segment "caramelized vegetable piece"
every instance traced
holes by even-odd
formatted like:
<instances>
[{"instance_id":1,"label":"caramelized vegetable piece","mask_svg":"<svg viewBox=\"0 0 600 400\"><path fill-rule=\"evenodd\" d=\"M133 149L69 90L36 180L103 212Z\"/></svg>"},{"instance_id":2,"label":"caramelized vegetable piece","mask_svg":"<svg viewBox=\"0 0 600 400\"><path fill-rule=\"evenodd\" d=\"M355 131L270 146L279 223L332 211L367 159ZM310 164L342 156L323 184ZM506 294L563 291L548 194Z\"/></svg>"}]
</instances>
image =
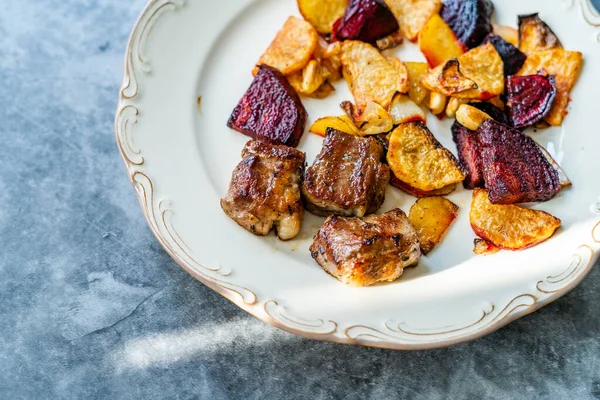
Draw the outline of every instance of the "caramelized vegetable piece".
<instances>
[{"instance_id":1,"label":"caramelized vegetable piece","mask_svg":"<svg viewBox=\"0 0 600 400\"><path fill-rule=\"evenodd\" d=\"M524 128L535 124L540 121L547 115L550 110L556 94L556 88L554 76L531 75L529 76L512 76L507 79L506 90L508 113L512 125L516 128Z\"/></svg>"},{"instance_id":2,"label":"caramelized vegetable piece","mask_svg":"<svg viewBox=\"0 0 600 400\"><path fill-rule=\"evenodd\" d=\"M407 69L409 78L409 92L408 92L410 99L418 105L422 103L427 96L428 90L422 86L420 82L421 76L425 74L429 71L429 67L427 63L417 62L406 62L405 65Z\"/></svg>"},{"instance_id":3,"label":"caramelized vegetable piece","mask_svg":"<svg viewBox=\"0 0 600 400\"><path fill-rule=\"evenodd\" d=\"M336 30L336 38L339 40L359 40L365 42L374 44L378 39L381 39L399 30L398 22L393 14L383 0L350 0L349 4L344 13Z\"/></svg>"},{"instance_id":4,"label":"caramelized vegetable piece","mask_svg":"<svg viewBox=\"0 0 600 400\"><path fill-rule=\"evenodd\" d=\"M458 215L458 206L443 197L430 197L420 199L412 206L408 217L410 222L418 233L421 245L421 251L426 256L441 240L443 236Z\"/></svg>"},{"instance_id":5,"label":"caramelized vegetable piece","mask_svg":"<svg viewBox=\"0 0 600 400\"><path fill-rule=\"evenodd\" d=\"M504 64L504 73L505 77L516 74L521 68L526 60L527 56L516 47L499 36L494 34L490 34L484 39L483 43L492 43L494 47L501 57Z\"/></svg>"},{"instance_id":6,"label":"caramelized vegetable piece","mask_svg":"<svg viewBox=\"0 0 600 400\"><path fill-rule=\"evenodd\" d=\"M538 244L550 238L561 225L561 220L543 211L528 209L513 205L495 205L491 203L485 190L475 188L470 213L470 222L475 234L496 246L503 249L516 250L528 248Z\"/></svg>"},{"instance_id":7,"label":"caramelized vegetable piece","mask_svg":"<svg viewBox=\"0 0 600 400\"><path fill-rule=\"evenodd\" d=\"M416 42L419 33L431 17L438 14L441 8L442 4L441 0L386 0L386 2L398 20L402 35L411 41Z\"/></svg>"},{"instance_id":8,"label":"caramelized vegetable piece","mask_svg":"<svg viewBox=\"0 0 600 400\"><path fill-rule=\"evenodd\" d=\"M344 133L355 135L359 135L360 131L354 124L352 120L346 115L339 116L333 116L321 118L315 121L308 131L319 135L325 137L327 129L331 128Z\"/></svg>"},{"instance_id":9,"label":"caramelized vegetable piece","mask_svg":"<svg viewBox=\"0 0 600 400\"><path fill-rule=\"evenodd\" d=\"M397 31L381 39L377 40L375 44L377 48L382 51L396 47L403 43L403 38L399 31Z\"/></svg>"},{"instance_id":10,"label":"caramelized vegetable piece","mask_svg":"<svg viewBox=\"0 0 600 400\"><path fill-rule=\"evenodd\" d=\"M414 121L419 121L426 122L426 116L422 108L412 101L409 96L397 93L394 97L388 111L394 125Z\"/></svg>"},{"instance_id":11,"label":"caramelized vegetable piece","mask_svg":"<svg viewBox=\"0 0 600 400\"><path fill-rule=\"evenodd\" d=\"M471 99L486 100L500 95L504 89L504 69L502 60L492 44L487 43L469 51L457 58L462 75L468 78L476 83L477 88L461 91L453 94L454 97L466 99ZM439 82L439 78L442 74L446 65L446 63L435 68L421 77L421 84L429 90L443 94L446 90Z\"/></svg>"},{"instance_id":12,"label":"caramelized vegetable piece","mask_svg":"<svg viewBox=\"0 0 600 400\"><path fill-rule=\"evenodd\" d=\"M498 252L500 249L493 244L483 239L477 238L475 239L474 240L474 247L473 252L478 255L490 255Z\"/></svg>"},{"instance_id":13,"label":"caramelized vegetable piece","mask_svg":"<svg viewBox=\"0 0 600 400\"><path fill-rule=\"evenodd\" d=\"M385 58L375 47L360 41L345 41L342 45L341 58L344 76L354 97L358 112L361 113L371 101L375 102L387 109L393 97L396 92L407 93L409 86L407 69L401 61L393 57Z\"/></svg>"},{"instance_id":14,"label":"caramelized vegetable piece","mask_svg":"<svg viewBox=\"0 0 600 400\"><path fill-rule=\"evenodd\" d=\"M567 107L570 100L569 94L575 83L579 75L583 62L582 53L558 49L536 52L528 57L523 67L517 74L523 76L530 75L534 75L543 69L547 73L555 76L555 80L557 93L553 103L551 109L544 119L548 123L553 126L560 126L564 118L567 114Z\"/></svg>"},{"instance_id":15,"label":"caramelized vegetable piece","mask_svg":"<svg viewBox=\"0 0 600 400\"><path fill-rule=\"evenodd\" d=\"M305 128L307 113L298 96L285 77L276 69L266 65L261 65L258 72L249 88L233 111L227 123L229 127L256 139L273 144L283 144L293 147L297 146Z\"/></svg>"},{"instance_id":16,"label":"caramelized vegetable piece","mask_svg":"<svg viewBox=\"0 0 600 400\"><path fill-rule=\"evenodd\" d=\"M457 109L456 115L456 120L462 125L468 129L473 131L477 130L482 123L486 120L491 118L488 114L470 105L464 104Z\"/></svg>"},{"instance_id":17,"label":"caramelized vegetable piece","mask_svg":"<svg viewBox=\"0 0 600 400\"><path fill-rule=\"evenodd\" d=\"M260 65L265 64L275 68L285 75L289 75L301 70L306 66L312 57L317 45L318 38L318 34L311 24L299 18L291 16L286 22L283 27L277 34L275 38L257 63L257 67L253 70L253 74L256 74Z\"/></svg>"},{"instance_id":18,"label":"caramelized vegetable piece","mask_svg":"<svg viewBox=\"0 0 600 400\"><path fill-rule=\"evenodd\" d=\"M418 35L418 43L421 51L432 68L437 66L452 58L456 58L465 53L466 49L464 45L460 42L450 28L437 13L429 19Z\"/></svg>"},{"instance_id":19,"label":"caramelized vegetable piece","mask_svg":"<svg viewBox=\"0 0 600 400\"><path fill-rule=\"evenodd\" d=\"M437 77L433 74L428 74L423 77L422 84L429 89L435 91L444 95L449 96L472 89L477 89L477 84L472 80L463 75L460 70L460 65L457 59L452 59L447 61L442 67L440 73Z\"/></svg>"},{"instance_id":20,"label":"caramelized vegetable piece","mask_svg":"<svg viewBox=\"0 0 600 400\"><path fill-rule=\"evenodd\" d=\"M392 131L389 141L389 147L387 155L387 161L396 178L414 188L424 192L434 191L464 181L465 175L458 162L451 152L442 146L422 122L408 122L400 125Z\"/></svg>"},{"instance_id":21,"label":"caramelized vegetable piece","mask_svg":"<svg viewBox=\"0 0 600 400\"><path fill-rule=\"evenodd\" d=\"M494 6L490 0L446 0L443 5L440 14L443 19L447 23L458 38L467 48L473 48L478 46L488 34L492 32L491 16L494 10Z\"/></svg>"},{"instance_id":22,"label":"caramelized vegetable piece","mask_svg":"<svg viewBox=\"0 0 600 400\"><path fill-rule=\"evenodd\" d=\"M348 4L348 0L330 0L326 1L318 0L297 0L298 7L300 12L305 19L314 26L319 33L325 35L331 33L333 24L340 18L341 18Z\"/></svg>"},{"instance_id":23,"label":"caramelized vegetable piece","mask_svg":"<svg viewBox=\"0 0 600 400\"><path fill-rule=\"evenodd\" d=\"M558 38L547 24L539 18L539 16L536 12L535 14L519 16L519 50L526 54L528 56L540 51L563 48Z\"/></svg>"},{"instance_id":24,"label":"caramelized vegetable piece","mask_svg":"<svg viewBox=\"0 0 600 400\"><path fill-rule=\"evenodd\" d=\"M493 24L493 33L501 37L507 42L513 45L518 47L519 43L518 30L512 27L500 25Z\"/></svg>"},{"instance_id":25,"label":"caramelized vegetable piece","mask_svg":"<svg viewBox=\"0 0 600 400\"><path fill-rule=\"evenodd\" d=\"M375 135L391 131L394 125L393 120L389 113L381 106L377 103L370 101L361 114L358 114L351 102L343 101L341 105L347 115L358 129L361 136L368 135Z\"/></svg>"},{"instance_id":26,"label":"caramelized vegetable piece","mask_svg":"<svg viewBox=\"0 0 600 400\"><path fill-rule=\"evenodd\" d=\"M495 204L509 204L529 202L546 201L554 198L561 188L558 173L546 159L533 140L518 130L514 129L488 118L480 127L477 132L479 143L481 147L482 162L485 187L488 191L490 201Z\"/></svg>"}]
</instances>

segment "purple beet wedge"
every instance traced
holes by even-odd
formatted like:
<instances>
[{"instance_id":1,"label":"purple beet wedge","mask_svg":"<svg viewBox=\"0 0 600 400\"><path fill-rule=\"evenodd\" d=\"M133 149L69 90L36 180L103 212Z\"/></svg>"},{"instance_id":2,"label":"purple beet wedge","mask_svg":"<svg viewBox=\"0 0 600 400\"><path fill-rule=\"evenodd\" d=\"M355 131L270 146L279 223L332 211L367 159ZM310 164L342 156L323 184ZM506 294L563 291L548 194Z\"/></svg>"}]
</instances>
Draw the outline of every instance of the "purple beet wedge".
<instances>
[{"instance_id":1,"label":"purple beet wedge","mask_svg":"<svg viewBox=\"0 0 600 400\"><path fill-rule=\"evenodd\" d=\"M492 32L493 29L491 21L491 17L494 11L494 6L490 0L448 0L444 2L440 14L441 16L450 27L460 41L469 49L479 46L487 35Z\"/></svg>"},{"instance_id":2,"label":"purple beet wedge","mask_svg":"<svg viewBox=\"0 0 600 400\"><path fill-rule=\"evenodd\" d=\"M506 82L506 93L508 113L512 126L519 129L525 128L533 125L542 120L549 112L557 92L554 76L534 75L527 76L510 76Z\"/></svg>"},{"instance_id":3,"label":"purple beet wedge","mask_svg":"<svg viewBox=\"0 0 600 400\"><path fill-rule=\"evenodd\" d=\"M332 37L338 40L358 40L373 44L378 40L391 34L399 30L399 25L396 18L383 0L351 0L345 12L336 28L335 33Z\"/></svg>"}]
</instances>

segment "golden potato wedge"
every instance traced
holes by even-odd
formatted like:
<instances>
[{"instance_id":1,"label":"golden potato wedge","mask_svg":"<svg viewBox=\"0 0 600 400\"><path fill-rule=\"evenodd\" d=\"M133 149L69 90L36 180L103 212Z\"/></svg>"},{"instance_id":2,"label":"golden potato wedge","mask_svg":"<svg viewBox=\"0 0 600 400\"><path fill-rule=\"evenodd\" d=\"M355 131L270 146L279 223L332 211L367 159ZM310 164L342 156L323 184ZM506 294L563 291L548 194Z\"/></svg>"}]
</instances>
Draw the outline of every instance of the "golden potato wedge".
<instances>
[{"instance_id":1,"label":"golden potato wedge","mask_svg":"<svg viewBox=\"0 0 600 400\"><path fill-rule=\"evenodd\" d=\"M512 44L513 46L518 47L519 43L519 31L515 28L503 25L499 25L493 24L493 33L501 37L506 41Z\"/></svg>"},{"instance_id":2,"label":"golden potato wedge","mask_svg":"<svg viewBox=\"0 0 600 400\"><path fill-rule=\"evenodd\" d=\"M409 88L408 71L401 61L393 57L385 57L374 47L364 42L351 40L343 42L341 56L344 77L348 83L355 100L355 103L359 113L363 112L369 102L376 102L386 110L389 106L393 96L396 92L407 93Z\"/></svg>"},{"instance_id":3,"label":"golden potato wedge","mask_svg":"<svg viewBox=\"0 0 600 400\"><path fill-rule=\"evenodd\" d=\"M486 191L482 189L474 189L470 213L470 223L476 235L502 249L515 250L529 248L550 238L561 225L561 220L543 211L533 210L514 205L495 205L490 202Z\"/></svg>"},{"instance_id":4,"label":"golden potato wedge","mask_svg":"<svg viewBox=\"0 0 600 400\"><path fill-rule=\"evenodd\" d=\"M316 49L319 36L317 32L311 24L302 19L293 16L288 18L283 27L277 34L275 38L265 52L260 58L253 72L254 76L258 71L258 66L262 64L268 65L277 69L284 75L290 75L303 69L310 61Z\"/></svg>"},{"instance_id":5,"label":"golden potato wedge","mask_svg":"<svg viewBox=\"0 0 600 400\"><path fill-rule=\"evenodd\" d=\"M473 252L478 255L490 255L498 252L500 249L493 244L485 240L480 238L476 238L475 240L474 238L474 247Z\"/></svg>"},{"instance_id":6,"label":"golden potato wedge","mask_svg":"<svg viewBox=\"0 0 600 400\"><path fill-rule=\"evenodd\" d=\"M409 78L409 97L418 105L420 105L428 95L428 90L422 86L420 82L421 76L425 74L429 71L429 67L427 63L419 62L406 62L405 65L407 69Z\"/></svg>"},{"instance_id":7,"label":"golden potato wedge","mask_svg":"<svg viewBox=\"0 0 600 400\"><path fill-rule=\"evenodd\" d=\"M324 117L317 120L313 123L309 130L310 132L325 137L327 128L332 128L345 133L355 135L359 135L360 131L354 124L352 120L346 115L342 115L340 116L334 116Z\"/></svg>"},{"instance_id":8,"label":"golden potato wedge","mask_svg":"<svg viewBox=\"0 0 600 400\"><path fill-rule=\"evenodd\" d=\"M339 18L341 18L348 4L348 0L329 0L325 1L319 0L297 0L298 9L303 17L321 34L325 35L331 33L333 25Z\"/></svg>"},{"instance_id":9,"label":"golden potato wedge","mask_svg":"<svg viewBox=\"0 0 600 400\"><path fill-rule=\"evenodd\" d=\"M414 188L424 192L434 191L461 182L465 179L465 174L454 155L440 144L430 131L422 122L417 121L402 124L395 128L389 137L389 147L387 155L387 161L396 178Z\"/></svg>"},{"instance_id":10,"label":"golden potato wedge","mask_svg":"<svg viewBox=\"0 0 600 400\"><path fill-rule=\"evenodd\" d=\"M411 207L408 218L410 222L418 233L420 239L422 254L427 255L440 242L443 236L458 215L458 206L443 197L429 197L420 199Z\"/></svg>"},{"instance_id":11,"label":"golden potato wedge","mask_svg":"<svg viewBox=\"0 0 600 400\"><path fill-rule=\"evenodd\" d=\"M412 101L408 95L397 93L393 99L388 112L392 119L394 125L414 121L419 121L426 122L426 115L422 108Z\"/></svg>"},{"instance_id":12,"label":"golden potato wedge","mask_svg":"<svg viewBox=\"0 0 600 400\"><path fill-rule=\"evenodd\" d=\"M396 17L399 23L402 35L414 43L417 40L419 33L432 16L437 15L441 8L442 4L441 0L385 0L386 3Z\"/></svg>"},{"instance_id":13,"label":"golden potato wedge","mask_svg":"<svg viewBox=\"0 0 600 400\"><path fill-rule=\"evenodd\" d=\"M467 104L461 104L456 112L456 120L461 124L470 130L476 131L482 123L486 120L491 118L488 114L474 107Z\"/></svg>"},{"instance_id":14,"label":"golden potato wedge","mask_svg":"<svg viewBox=\"0 0 600 400\"><path fill-rule=\"evenodd\" d=\"M429 20L422 29L418 36L418 42L420 50L426 58L429 64L432 68L437 66L452 58L456 58L465 53L467 49L458 39L446 22L436 13Z\"/></svg>"},{"instance_id":15,"label":"golden potato wedge","mask_svg":"<svg viewBox=\"0 0 600 400\"><path fill-rule=\"evenodd\" d=\"M519 28L518 32L519 46L518 45L519 50L529 56L540 51L563 48L558 38L551 29L544 21L540 19L537 13L534 14L519 16Z\"/></svg>"},{"instance_id":16,"label":"golden potato wedge","mask_svg":"<svg viewBox=\"0 0 600 400\"><path fill-rule=\"evenodd\" d=\"M444 63L438 76L431 74L424 75L421 82L424 87L446 96L452 96L458 93L473 89L477 89L478 85L472 80L461 73L459 61L456 59L450 59Z\"/></svg>"},{"instance_id":17,"label":"golden potato wedge","mask_svg":"<svg viewBox=\"0 0 600 400\"><path fill-rule=\"evenodd\" d=\"M569 94L578 78L583 62L583 53L558 49L537 52L529 56L522 68L517 74L523 76L536 74L542 70L551 75L555 75L555 80L557 91L552 107L544 119L548 123L553 126L560 126L564 118L567 114L567 107L570 100Z\"/></svg>"},{"instance_id":18,"label":"golden potato wedge","mask_svg":"<svg viewBox=\"0 0 600 400\"><path fill-rule=\"evenodd\" d=\"M504 68L502 59L491 43L488 43L477 47L462 55L457 58L462 75L468 78L476 83L477 87L475 88L454 93L452 95L458 98L484 100L499 96L504 90ZM447 89L440 84L440 79L448 62L435 68L421 77L421 84L429 90L443 94L447 94Z\"/></svg>"}]
</instances>

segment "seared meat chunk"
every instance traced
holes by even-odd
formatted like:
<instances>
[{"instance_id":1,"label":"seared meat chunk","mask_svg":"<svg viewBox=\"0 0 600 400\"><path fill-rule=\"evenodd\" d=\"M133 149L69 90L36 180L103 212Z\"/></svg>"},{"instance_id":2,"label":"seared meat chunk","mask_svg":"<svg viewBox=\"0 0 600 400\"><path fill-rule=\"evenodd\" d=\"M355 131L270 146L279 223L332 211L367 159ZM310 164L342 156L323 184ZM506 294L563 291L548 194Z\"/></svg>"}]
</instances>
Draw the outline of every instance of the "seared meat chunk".
<instances>
[{"instance_id":1,"label":"seared meat chunk","mask_svg":"<svg viewBox=\"0 0 600 400\"><path fill-rule=\"evenodd\" d=\"M421 255L419 236L409 221L405 213L398 208L381 215L370 215L363 219L334 216L328 218L318 232L310 249L312 257L327 272L349 286L366 286L379 282L396 280L403 272L404 268L416 265Z\"/></svg>"},{"instance_id":2,"label":"seared meat chunk","mask_svg":"<svg viewBox=\"0 0 600 400\"><path fill-rule=\"evenodd\" d=\"M242 152L242 160L234 170L228 193L221 201L222 210L241 226L257 235L267 235L274 226L280 240L288 240L293 238L300 232L304 211L302 203L300 189L305 163L305 154L299 150L285 146L272 145L256 141L249 141Z\"/></svg>"},{"instance_id":3,"label":"seared meat chunk","mask_svg":"<svg viewBox=\"0 0 600 400\"><path fill-rule=\"evenodd\" d=\"M328 129L321 152L316 158L314 163L307 170L302 188L307 210L314 214L325 216L329 215L356 216L362 217L366 214L376 212L385 200L385 193L390 177L389 167L382 163L384 151L380 143L374 138L349 135L333 129Z\"/></svg>"}]
</instances>

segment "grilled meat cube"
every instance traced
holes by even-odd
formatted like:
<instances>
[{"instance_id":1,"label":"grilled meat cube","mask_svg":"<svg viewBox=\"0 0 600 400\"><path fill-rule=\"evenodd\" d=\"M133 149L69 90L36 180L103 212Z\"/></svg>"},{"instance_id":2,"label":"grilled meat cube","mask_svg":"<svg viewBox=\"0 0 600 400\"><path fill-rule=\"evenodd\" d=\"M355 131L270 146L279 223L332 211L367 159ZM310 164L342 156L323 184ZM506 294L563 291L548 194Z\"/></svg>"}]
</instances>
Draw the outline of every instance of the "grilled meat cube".
<instances>
[{"instance_id":1,"label":"grilled meat cube","mask_svg":"<svg viewBox=\"0 0 600 400\"><path fill-rule=\"evenodd\" d=\"M300 232L304 211L301 199L301 193L300 189L305 163L305 154L299 150L284 146L278 146L256 141L249 141L242 152L242 160L234 170L228 193L221 201L221 206L224 212L245 229L257 235L267 235L274 226L280 240L288 240L293 238Z\"/></svg>"},{"instance_id":2,"label":"grilled meat cube","mask_svg":"<svg viewBox=\"0 0 600 400\"><path fill-rule=\"evenodd\" d=\"M299 97L292 87L287 79L281 72L274 68L266 65L261 65L252 83L230 116L227 126L258 140L277 145L284 144L293 147L297 146L304 131L307 117L307 113Z\"/></svg>"},{"instance_id":3,"label":"grilled meat cube","mask_svg":"<svg viewBox=\"0 0 600 400\"><path fill-rule=\"evenodd\" d=\"M420 244L418 234L410 223L405 213L398 208L381 215L371 215L362 219L354 217L350 218L334 216L328 218L318 232L310 248L313 259L327 272L345 284L352 286L366 286L384 281L394 281L402 274L405 268L416 265L421 255Z\"/></svg>"},{"instance_id":4,"label":"grilled meat cube","mask_svg":"<svg viewBox=\"0 0 600 400\"><path fill-rule=\"evenodd\" d=\"M558 172L547 160L537 144L530 138L518 130L489 119L480 126L477 132L478 139L480 144L485 187L488 191L491 204L510 204L527 202L546 201L554 198L561 188Z\"/></svg>"},{"instance_id":5,"label":"grilled meat cube","mask_svg":"<svg viewBox=\"0 0 600 400\"><path fill-rule=\"evenodd\" d=\"M385 193L390 177L389 167L382 163L384 151L380 143L374 138L349 135L333 129L328 129L321 152L316 158L314 163L307 170L302 188L307 210L314 214L324 216L330 215L355 216L361 217L366 214L376 212L383 203L385 198Z\"/></svg>"}]
</instances>

